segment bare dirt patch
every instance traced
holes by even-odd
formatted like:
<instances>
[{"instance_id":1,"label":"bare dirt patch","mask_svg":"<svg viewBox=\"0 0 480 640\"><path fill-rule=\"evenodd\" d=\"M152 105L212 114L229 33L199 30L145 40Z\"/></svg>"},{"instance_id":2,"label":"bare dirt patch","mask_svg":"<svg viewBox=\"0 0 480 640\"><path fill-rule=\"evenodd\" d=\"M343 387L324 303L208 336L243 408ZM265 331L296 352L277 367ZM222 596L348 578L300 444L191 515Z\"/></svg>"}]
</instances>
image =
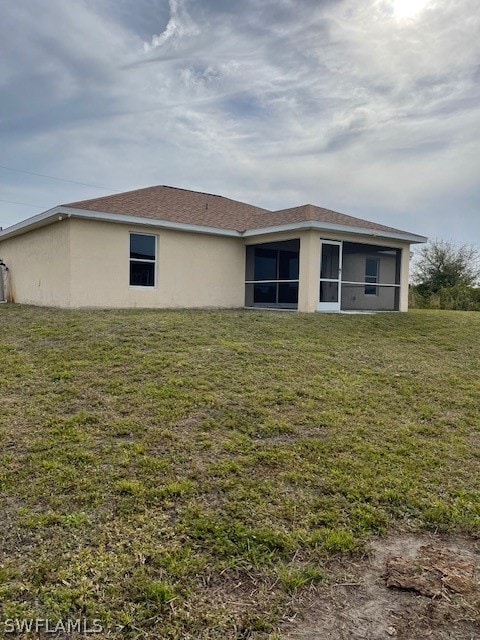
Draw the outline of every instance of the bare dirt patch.
<instances>
[{"instance_id":1,"label":"bare dirt patch","mask_svg":"<svg viewBox=\"0 0 480 640\"><path fill-rule=\"evenodd\" d=\"M402 534L372 541L366 557L356 561L343 562L334 568L335 581L313 594L305 605L303 616L291 621L284 631L284 640L384 640L391 638L410 640L480 640L480 541L454 536Z\"/></svg>"}]
</instances>

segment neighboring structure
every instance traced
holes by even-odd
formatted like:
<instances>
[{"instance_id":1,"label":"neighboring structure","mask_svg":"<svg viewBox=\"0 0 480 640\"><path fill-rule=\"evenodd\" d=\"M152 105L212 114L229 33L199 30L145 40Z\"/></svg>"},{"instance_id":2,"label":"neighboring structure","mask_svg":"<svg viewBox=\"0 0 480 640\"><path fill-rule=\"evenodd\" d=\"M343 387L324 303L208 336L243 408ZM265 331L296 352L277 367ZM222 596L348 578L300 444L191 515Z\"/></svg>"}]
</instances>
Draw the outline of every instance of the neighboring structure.
<instances>
[{"instance_id":1,"label":"neighboring structure","mask_svg":"<svg viewBox=\"0 0 480 640\"><path fill-rule=\"evenodd\" d=\"M6 266L2 261L0 258L0 303L4 303L7 302L6 297L5 288L6 290L5 282L7 270Z\"/></svg>"},{"instance_id":2,"label":"neighboring structure","mask_svg":"<svg viewBox=\"0 0 480 640\"><path fill-rule=\"evenodd\" d=\"M9 299L20 303L66 307L178 307L263 307L297 309L304 312L352 310L407 310L410 244L427 241L424 237L311 205L307 205L273 212L219 196L164 186L157 186L115 195L61 205L6 229L0 232L0 257L9 269Z\"/></svg>"}]
</instances>

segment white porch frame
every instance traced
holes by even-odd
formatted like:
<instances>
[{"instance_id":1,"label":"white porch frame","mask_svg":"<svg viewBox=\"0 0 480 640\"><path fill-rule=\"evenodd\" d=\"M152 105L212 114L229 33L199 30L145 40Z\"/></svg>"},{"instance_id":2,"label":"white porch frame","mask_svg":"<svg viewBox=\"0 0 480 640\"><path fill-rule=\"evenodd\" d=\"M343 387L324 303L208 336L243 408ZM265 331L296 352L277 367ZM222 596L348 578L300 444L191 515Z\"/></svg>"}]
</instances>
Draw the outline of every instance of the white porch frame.
<instances>
[{"instance_id":1,"label":"white porch frame","mask_svg":"<svg viewBox=\"0 0 480 640\"><path fill-rule=\"evenodd\" d=\"M318 311L341 311L341 292L342 280L341 280L343 256L343 241L337 241L324 239L320 239L320 278L318 294ZM322 265L323 249L325 245L335 246L339 247L339 260L337 277L333 278L328 278L322 277L321 266ZM337 301L324 302L320 301L321 293L321 287L322 283L331 283L337 285Z\"/></svg>"}]
</instances>

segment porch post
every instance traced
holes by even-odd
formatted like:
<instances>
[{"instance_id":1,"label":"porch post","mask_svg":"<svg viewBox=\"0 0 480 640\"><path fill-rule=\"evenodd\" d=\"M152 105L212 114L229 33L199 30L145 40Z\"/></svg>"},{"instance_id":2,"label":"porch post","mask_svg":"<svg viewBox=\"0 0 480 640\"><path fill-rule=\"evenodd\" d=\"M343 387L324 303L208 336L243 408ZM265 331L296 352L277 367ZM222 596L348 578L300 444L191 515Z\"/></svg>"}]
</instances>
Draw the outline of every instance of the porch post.
<instances>
[{"instance_id":1,"label":"porch post","mask_svg":"<svg viewBox=\"0 0 480 640\"><path fill-rule=\"evenodd\" d=\"M400 280L400 290L399 311L405 312L408 311L409 282L409 273L410 251L410 246L408 245L402 248L401 253Z\"/></svg>"},{"instance_id":2,"label":"porch post","mask_svg":"<svg viewBox=\"0 0 480 640\"><path fill-rule=\"evenodd\" d=\"M299 286L298 309L301 312L317 312L319 296L320 266L320 241L319 234L314 231L304 231L300 237L299 274Z\"/></svg>"}]
</instances>

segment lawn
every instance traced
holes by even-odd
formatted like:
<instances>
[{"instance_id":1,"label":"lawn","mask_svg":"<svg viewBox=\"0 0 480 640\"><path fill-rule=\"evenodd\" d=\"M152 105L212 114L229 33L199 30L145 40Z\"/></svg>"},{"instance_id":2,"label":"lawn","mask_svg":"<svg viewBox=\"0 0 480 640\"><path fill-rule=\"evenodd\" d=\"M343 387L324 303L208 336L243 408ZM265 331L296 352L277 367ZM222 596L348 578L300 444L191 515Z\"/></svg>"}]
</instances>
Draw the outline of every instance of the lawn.
<instances>
[{"instance_id":1,"label":"lawn","mask_svg":"<svg viewBox=\"0 0 480 640\"><path fill-rule=\"evenodd\" d=\"M12 618L100 620L105 638L215 639L277 637L278 622L301 606L304 591L329 580L329 558L358 552L369 538L395 529L455 531L478 536L480 521L479 461L480 314L472 312L417 311L406 314L347 315L235 311L63 311L2 304L0 308L0 493L2 521L0 559L0 626Z\"/></svg>"}]
</instances>

